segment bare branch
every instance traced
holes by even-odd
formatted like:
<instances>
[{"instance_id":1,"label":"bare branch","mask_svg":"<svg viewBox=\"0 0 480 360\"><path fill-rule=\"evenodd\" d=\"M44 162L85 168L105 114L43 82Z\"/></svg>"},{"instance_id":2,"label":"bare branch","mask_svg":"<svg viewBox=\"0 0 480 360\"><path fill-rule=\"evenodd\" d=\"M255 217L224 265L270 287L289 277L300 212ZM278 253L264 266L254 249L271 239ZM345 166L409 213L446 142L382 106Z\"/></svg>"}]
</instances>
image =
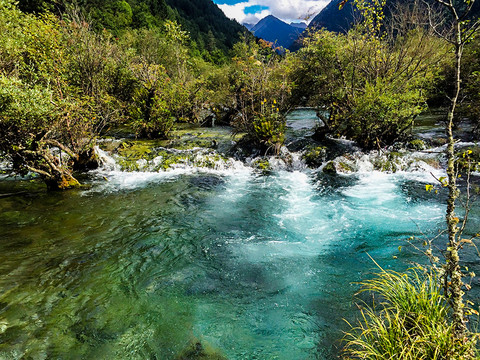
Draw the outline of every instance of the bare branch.
<instances>
[{"instance_id":1,"label":"bare branch","mask_svg":"<svg viewBox=\"0 0 480 360\"><path fill-rule=\"evenodd\" d=\"M46 177L48 178L52 178L52 175L43 170L37 169L28 165L25 167L30 171Z\"/></svg>"},{"instance_id":2,"label":"bare branch","mask_svg":"<svg viewBox=\"0 0 480 360\"><path fill-rule=\"evenodd\" d=\"M46 140L43 140L43 143L47 145L50 145L56 147L60 149L69 155L72 159L77 160L78 160L78 154L76 154L71 150L67 147L56 140L50 139Z\"/></svg>"}]
</instances>

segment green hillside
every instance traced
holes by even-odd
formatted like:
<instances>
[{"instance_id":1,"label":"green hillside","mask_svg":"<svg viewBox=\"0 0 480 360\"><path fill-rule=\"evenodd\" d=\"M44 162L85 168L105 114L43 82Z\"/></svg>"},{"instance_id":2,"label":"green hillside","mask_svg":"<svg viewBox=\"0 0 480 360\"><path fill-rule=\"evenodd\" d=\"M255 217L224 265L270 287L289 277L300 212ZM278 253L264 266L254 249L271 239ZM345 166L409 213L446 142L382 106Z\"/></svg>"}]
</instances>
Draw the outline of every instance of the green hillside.
<instances>
[{"instance_id":1,"label":"green hillside","mask_svg":"<svg viewBox=\"0 0 480 360\"><path fill-rule=\"evenodd\" d=\"M239 40L239 34L246 30L238 22L228 19L220 9L210 0L109 0L79 0L75 2L63 0L21 0L18 5L22 11L30 13L42 13L48 11L58 14L65 13L79 13L87 19L95 29L100 30L106 28L116 35L126 29L154 28L160 25L165 19L176 20L186 30L190 32L191 39L195 42L200 51L206 50L212 52L219 50L225 53Z\"/></svg>"}]
</instances>

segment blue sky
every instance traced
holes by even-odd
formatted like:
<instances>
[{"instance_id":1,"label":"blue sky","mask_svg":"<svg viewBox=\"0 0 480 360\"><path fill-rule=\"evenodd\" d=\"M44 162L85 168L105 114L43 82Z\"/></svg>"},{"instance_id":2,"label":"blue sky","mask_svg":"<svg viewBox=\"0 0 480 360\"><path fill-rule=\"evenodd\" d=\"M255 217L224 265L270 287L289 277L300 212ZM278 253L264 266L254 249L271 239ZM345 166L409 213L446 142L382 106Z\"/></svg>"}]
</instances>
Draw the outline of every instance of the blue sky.
<instances>
[{"instance_id":1,"label":"blue sky","mask_svg":"<svg viewBox=\"0 0 480 360\"><path fill-rule=\"evenodd\" d=\"M303 21L308 22L328 4L329 0L213 0L223 11L229 18L233 18L242 23L255 23L264 17L271 14L287 22L298 22Z\"/></svg>"}]
</instances>

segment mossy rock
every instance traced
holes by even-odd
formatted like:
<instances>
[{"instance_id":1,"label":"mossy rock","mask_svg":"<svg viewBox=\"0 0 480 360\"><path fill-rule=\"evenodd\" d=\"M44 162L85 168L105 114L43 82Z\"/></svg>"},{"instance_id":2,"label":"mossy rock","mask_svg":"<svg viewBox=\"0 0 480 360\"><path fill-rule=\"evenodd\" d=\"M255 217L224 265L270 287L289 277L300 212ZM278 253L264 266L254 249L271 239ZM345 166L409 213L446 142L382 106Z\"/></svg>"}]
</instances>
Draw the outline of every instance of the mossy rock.
<instances>
[{"instance_id":1,"label":"mossy rock","mask_svg":"<svg viewBox=\"0 0 480 360\"><path fill-rule=\"evenodd\" d=\"M217 350L212 347L207 343L203 343L196 339L190 343L175 359L178 360L227 360L227 358L221 354L219 350Z\"/></svg>"},{"instance_id":2,"label":"mossy rock","mask_svg":"<svg viewBox=\"0 0 480 360\"><path fill-rule=\"evenodd\" d=\"M136 161L140 159L148 160L154 157L153 148L158 145L151 141L127 141L122 143L118 146L116 150L119 155L124 158L131 161Z\"/></svg>"},{"instance_id":3,"label":"mossy rock","mask_svg":"<svg viewBox=\"0 0 480 360\"><path fill-rule=\"evenodd\" d=\"M191 159L189 160L194 163L197 167L212 169L215 169L217 164L221 162L227 163L228 159L218 154L211 154L209 155L205 155L199 159L195 159L193 155Z\"/></svg>"},{"instance_id":4,"label":"mossy rock","mask_svg":"<svg viewBox=\"0 0 480 360\"><path fill-rule=\"evenodd\" d=\"M437 137L430 140L433 147L434 146L442 146L446 144L448 139L444 138Z\"/></svg>"},{"instance_id":5,"label":"mossy rock","mask_svg":"<svg viewBox=\"0 0 480 360\"><path fill-rule=\"evenodd\" d=\"M46 185L48 190L53 191L60 190L64 190L80 188L81 186L78 180L68 173L63 173L65 174L60 174L56 177L50 178L49 179L45 178L44 181Z\"/></svg>"},{"instance_id":6,"label":"mossy rock","mask_svg":"<svg viewBox=\"0 0 480 360\"><path fill-rule=\"evenodd\" d=\"M183 140L173 141L167 147L172 148L180 150L187 150L197 148L210 148L215 149L218 145L216 141L216 140L203 139L199 139L187 140L181 139Z\"/></svg>"},{"instance_id":7,"label":"mossy rock","mask_svg":"<svg viewBox=\"0 0 480 360\"><path fill-rule=\"evenodd\" d=\"M375 170L383 172L387 172L394 173L401 169L401 165L400 161L402 154L398 152L390 152L384 157L378 156L373 163Z\"/></svg>"},{"instance_id":8,"label":"mossy rock","mask_svg":"<svg viewBox=\"0 0 480 360\"><path fill-rule=\"evenodd\" d=\"M326 147L322 146L318 146L314 147L309 147L303 155L302 158L305 162L307 166L317 168L321 166L326 157L327 149Z\"/></svg>"},{"instance_id":9,"label":"mossy rock","mask_svg":"<svg viewBox=\"0 0 480 360\"><path fill-rule=\"evenodd\" d=\"M413 139L415 140L411 140L407 145L408 148L413 150L417 150L418 151L426 149L426 145L424 141L420 139Z\"/></svg>"},{"instance_id":10,"label":"mossy rock","mask_svg":"<svg viewBox=\"0 0 480 360\"><path fill-rule=\"evenodd\" d=\"M331 174L332 175L337 174L337 170L334 162L333 161L329 161L323 168L322 171L327 174Z\"/></svg>"},{"instance_id":11,"label":"mossy rock","mask_svg":"<svg viewBox=\"0 0 480 360\"><path fill-rule=\"evenodd\" d=\"M351 173L355 171L355 169L349 164L345 162L340 162L339 161L338 166L341 171L342 172L347 173Z\"/></svg>"},{"instance_id":12,"label":"mossy rock","mask_svg":"<svg viewBox=\"0 0 480 360\"><path fill-rule=\"evenodd\" d=\"M262 171L263 172L267 172L271 170L271 166L269 160L266 158L259 158L261 159L257 159L252 163L252 167L254 167L254 168Z\"/></svg>"}]
</instances>

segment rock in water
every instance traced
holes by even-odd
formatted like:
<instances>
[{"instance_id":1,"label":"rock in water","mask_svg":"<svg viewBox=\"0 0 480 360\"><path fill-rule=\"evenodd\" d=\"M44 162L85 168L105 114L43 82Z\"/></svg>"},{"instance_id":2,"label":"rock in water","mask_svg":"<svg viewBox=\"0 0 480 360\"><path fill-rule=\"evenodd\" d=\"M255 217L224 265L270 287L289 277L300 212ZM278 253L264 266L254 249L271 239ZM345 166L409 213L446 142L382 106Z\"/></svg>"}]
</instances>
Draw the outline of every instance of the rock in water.
<instances>
[{"instance_id":1,"label":"rock in water","mask_svg":"<svg viewBox=\"0 0 480 360\"><path fill-rule=\"evenodd\" d=\"M227 360L227 358L220 354L218 350L212 348L209 344L204 342L203 345L198 339L194 339L176 358L176 360Z\"/></svg>"}]
</instances>

